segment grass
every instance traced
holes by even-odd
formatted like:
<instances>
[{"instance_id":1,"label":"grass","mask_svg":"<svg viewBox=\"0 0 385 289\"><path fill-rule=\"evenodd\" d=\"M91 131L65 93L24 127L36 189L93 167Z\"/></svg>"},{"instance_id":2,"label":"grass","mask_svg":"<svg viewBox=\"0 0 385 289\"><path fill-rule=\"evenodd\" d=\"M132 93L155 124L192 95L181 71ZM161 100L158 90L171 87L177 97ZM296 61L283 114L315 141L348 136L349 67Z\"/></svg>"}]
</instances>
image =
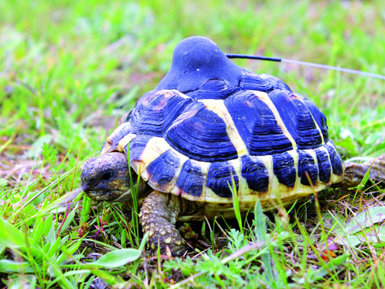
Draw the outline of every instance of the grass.
<instances>
[{"instance_id":1,"label":"grass","mask_svg":"<svg viewBox=\"0 0 385 289\"><path fill-rule=\"evenodd\" d=\"M243 0L229 2L219 1L114 1L2 0L0 10L5 11L0 18L0 217L0 274L2 286L17 288L28 285L32 288L94 288L106 283L117 288L166 288L170 287L269 288L385 288L384 236L381 216L383 192L375 188L344 191L330 190L309 201L265 217L257 206L254 216L237 220L243 225L216 220L184 226L185 236L195 249L184 259L164 259L141 254L129 218L131 212L126 205L106 204L96 207L87 197L79 196L68 202L72 191L79 186L79 169L82 161L97 154L106 137L122 115L132 108L139 97L154 87L168 70L174 46L183 38L192 35L202 35L212 38L225 52L259 54L314 62L385 74L385 52L384 9L381 1L298 1L291 3L281 0L256 2ZM268 73L283 79L291 88L312 100L327 116L330 136L345 159L377 156L385 153L385 85L381 80L285 64L240 60L235 60L238 64L258 73Z\"/></svg>"}]
</instances>

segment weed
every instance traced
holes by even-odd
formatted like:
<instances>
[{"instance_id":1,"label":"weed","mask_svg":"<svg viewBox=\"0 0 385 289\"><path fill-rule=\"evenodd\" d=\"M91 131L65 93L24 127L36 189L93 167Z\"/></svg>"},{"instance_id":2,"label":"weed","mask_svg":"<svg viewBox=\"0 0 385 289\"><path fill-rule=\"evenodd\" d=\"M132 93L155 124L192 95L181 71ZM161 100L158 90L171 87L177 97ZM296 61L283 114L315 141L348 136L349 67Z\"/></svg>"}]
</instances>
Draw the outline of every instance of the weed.
<instances>
[{"instance_id":1,"label":"weed","mask_svg":"<svg viewBox=\"0 0 385 289\"><path fill-rule=\"evenodd\" d=\"M385 53L384 12L382 1L257 1L174 1L144 0L139 2L118 0L54 1L37 0L21 1L3 0L0 4L1 13L0 26L0 256L1 285L10 287L51 288L89 288L103 281L111 286L155 288L181 287L262 288L321 288L348 285L353 288L380 288L385 287L382 219L377 216L381 210L384 191L374 186L364 192L362 186L350 191L330 190L320 193L317 198L265 216L258 205L249 216L240 216L235 197L236 225L229 222L222 228L220 219L197 225L204 232L209 227L208 249L197 254L193 250L186 259L139 258L144 242L140 240L137 206L130 210L126 204L96 206L78 190L81 162L96 154L119 118L132 108L139 97L155 87L170 65L173 49L178 41L187 36L202 35L213 39L225 52L255 54L302 60L384 74ZM233 60L238 64L258 73L268 73L283 79L294 90L312 100L328 118L329 134L344 158L377 156L385 153L385 109L383 81L284 63L280 64L247 60Z\"/></svg>"}]
</instances>

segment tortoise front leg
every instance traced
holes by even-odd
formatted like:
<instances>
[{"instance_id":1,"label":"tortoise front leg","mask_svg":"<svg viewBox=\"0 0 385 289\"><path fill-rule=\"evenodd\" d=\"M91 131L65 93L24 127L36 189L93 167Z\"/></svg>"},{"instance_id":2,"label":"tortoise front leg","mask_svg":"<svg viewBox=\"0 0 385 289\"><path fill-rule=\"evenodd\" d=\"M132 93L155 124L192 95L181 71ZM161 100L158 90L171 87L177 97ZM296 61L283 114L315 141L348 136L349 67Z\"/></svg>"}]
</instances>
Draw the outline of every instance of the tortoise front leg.
<instances>
[{"instance_id":1,"label":"tortoise front leg","mask_svg":"<svg viewBox=\"0 0 385 289\"><path fill-rule=\"evenodd\" d=\"M179 200L176 196L156 191L153 191L143 202L139 215L143 233L149 232L149 243L152 249L156 249L159 243L160 250L162 254L166 254L166 247L169 247L173 255L178 256L183 254L185 250L184 242L179 232L175 227L176 219L181 210Z\"/></svg>"},{"instance_id":2,"label":"tortoise front leg","mask_svg":"<svg viewBox=\"0 0 385 289\"><path fill-rule=\"evenodd\" d=\"M370 170L369 179L381 186L385 186L385 155L382 155L372 160L363 163L345 162L344 164L345 168L344 173L344 179L342 180L342 184L347 186L352 187L359 185L369 168Z\"/></svg>"}]
</instances>

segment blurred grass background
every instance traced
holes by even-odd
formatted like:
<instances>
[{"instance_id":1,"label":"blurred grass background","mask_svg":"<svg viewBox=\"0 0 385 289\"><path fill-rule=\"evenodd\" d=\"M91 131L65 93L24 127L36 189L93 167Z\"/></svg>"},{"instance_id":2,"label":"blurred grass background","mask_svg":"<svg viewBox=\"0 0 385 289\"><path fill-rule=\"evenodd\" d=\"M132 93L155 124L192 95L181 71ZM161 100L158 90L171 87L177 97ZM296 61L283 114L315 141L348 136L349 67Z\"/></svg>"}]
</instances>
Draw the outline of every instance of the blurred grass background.
<instances>
[{"instance_id":1,"label":"blurred grass background","mask_svg":"<svg viewBox=\"0 0 385 289\"><path fill-rule=\"evenodd\" d=\"M11 138L16 129L22 137L18 140L25 145L33 143L40 137L51 135L41 141L55 143L64 150L68 149L74 139L76 144L83 143L88 152L94 151L106 135L99 132L100 137L97 141L84 130L85 124L96 114L115 116L114 109L121 108L127 110L134 105L135 100L155 85L167 71L170 64L173 48L182 38L193 35L207 36L215 41L225 52L257 54L308 61L380 73L384 74L385 53L384 12L380 1L298 1L290 4L282 1L194 1L179 1L175 3L164 1L35 1L1 1L1 76L0 81L2 130L0 135ZM304 67L263 62L236 60L237 63L254 71L273 74L283 79L294 89L312 99L328 117L332 135L348 156L364 153L374 154L373 147L362 148L365 144L372 143L373 135L372 129L375 122L382 119L384 84L379 80ZM352 138L346 143L346 134Z\"/></svg>"},{"instance_id":2,"label":"blurred grass background","mask_svg":"<svg viewBox=\"0 0 385 289\"><path fill-rule=\"evenodd\" d=\"M47 197L52 201L79 185L78 170L71 171L77 163L98 152L106 137L117 124L120 117L133 107L138 98L157 84L170 66L173 48L183 38L194 35L206 36L215 41L225 52L255 54L307 61L385 74L385 6L381 0L371 1L249 1L245 0L227 1L163 1L159 0L121 1L88 0L84 1L54 0L1 0L0 5L0 190L2 197L2 218L11 217L19 227L25 218L36 212ZM294 65L235 59L236 63L258 73L267 73L280 77L294 90L305 95L319 106L327 117L331 137L345 159L357 156L376 156L385 152L385 82L377 79ZM26 210L16 211L22 204L35 197L34 206ZM79 225L74 222L73 232L77 231ZM66 172L68 177L59 179ZM33 227L33 220L26 225ZM47 193L40 194L47 187Z\"/></svg>"}]
</instances>

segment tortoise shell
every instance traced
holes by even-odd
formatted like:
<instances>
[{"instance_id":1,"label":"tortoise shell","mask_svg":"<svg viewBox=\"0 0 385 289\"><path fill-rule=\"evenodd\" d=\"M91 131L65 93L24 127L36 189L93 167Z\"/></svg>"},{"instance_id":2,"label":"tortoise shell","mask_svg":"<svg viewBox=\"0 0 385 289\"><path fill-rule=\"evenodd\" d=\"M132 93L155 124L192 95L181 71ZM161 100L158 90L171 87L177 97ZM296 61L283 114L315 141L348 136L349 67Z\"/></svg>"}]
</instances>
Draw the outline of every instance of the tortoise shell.
<instances>
[{"instance_id":1,"label":"tortoise shell","mask_svg":"<svg viewBox=\"0 0 385 289\"><path fill-rule=\"evenodd\" d=\"M227 58L214 42L202 37L190 37L180 42L175 49L170 70L157 87L140 98L125 122L118 127L108 138L101 153L119 151L128 154L131 167L155 190L182 196L188 200L219 204L232 203L232 192L231 187L235 186L241 204L253 204L258 198L265 206L281 201L284 205L315 191L319 191L342 178L343 170L342 161L333 143L329 139L326 119L316 106L305 98L295 93L281 79L265 74L255 74L236 65Z\"/></svg>"}]
</instances>

